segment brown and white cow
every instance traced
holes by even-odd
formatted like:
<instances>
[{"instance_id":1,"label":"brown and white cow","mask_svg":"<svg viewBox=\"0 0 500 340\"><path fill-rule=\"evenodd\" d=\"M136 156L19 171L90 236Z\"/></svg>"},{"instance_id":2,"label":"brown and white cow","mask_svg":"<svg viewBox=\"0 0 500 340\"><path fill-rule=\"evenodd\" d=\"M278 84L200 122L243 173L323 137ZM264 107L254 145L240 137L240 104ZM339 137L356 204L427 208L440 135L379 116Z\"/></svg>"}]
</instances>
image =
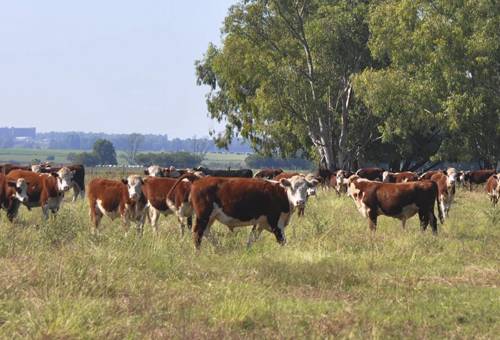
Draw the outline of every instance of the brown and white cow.
<instances>
[{"instance_id":1,"label":"brown and white cow","mask_svg":"<svg viewBox=\"0 0 500 340\"><path fill-rule=\"evenodd\" d=\"M193 182L191 190L191 200L196 218L196 222L193 229L193 238L196 249L200 247L203 235L216 220L231 228L254 225L248 241L249 246L258 237L264 228L273 233L280 244L286 243L285 229L295 208L305 205L307 198L307 188L315 187L316 183L311 182L302 176L295 176L289 179L282 179L277 183L258 179L206 177Z\"/></svg>"},{"instance_id":2,"label":"brown and white cow","mask_svg":"<svg viewBox=\"0 0 500 340\"><path fill-rule=\"evenodd\" d=\"M358 177L362 178L374 181L382 181L383 177L384 169L380 168L373 167L369 168L362 168L356 171L355 175L360 176Z\"/></svg>"},{"instance_id":3,"label":"brown and white cow","mask_svg":"<svg viewBox=\"0 0 500 340\"><path fill-rule=\"evenodd\" d=\"M130 221L136 222L138 232L142 233L146 214L146 199L142 192L143 179L137 175L131 175L126 179L119 181L100 178L95 178L88 183L87 195L89 203L90 216L92 223L91 233L99 232L99 225L103 216L107 216L113 220L118 217L121 217L125 231L128 232Z\"/></svg>"},{"instance_id":4,"label":"brown and white cow","mask_svg":"<svg viewBox=\"0 0 500 340\"><path fill-rule=\"evenodd\" d=\"M28 183L27 190L28 200L22 203L30 209L34 207L41 207L45 219L47 219L50 211L54 214L58 211L63 200L65 192L69 190L73 175L72 171L67 168L61 168L58 172L38 174L31 171L23 170L13 170L7 175L7 179L14 181L22 178ZM17 208L12 213L14 218L17 214Z\"/></svg>"},{"instance_id":5,"label":"brown and white cow","mask_svg":"<svg viewBox=\"0 0 500 340\"><path fill-rule=\"evenodd\" d=\"M361 215L368 219L369 227L372 231L376 231L377 217L381 215L393 217L401 220L404 229L406 221L418 212L421 227L424 231L430 222L433 233L437 233L437 222L434 213L434 204L437 200L438 196L437 184L432 181L428 181L401 183L385 183L367 180L355 175L350 177L349 182L348 194L354 201Z\"/></svg>"},{"instance_id":6,"label":"brown and white cow","mask_svg":"<svg viewBox=\"0 0 500 340\"><path fill-rule=\"evenodd\" d=\"M400 172L395 173L388 171L384 171L383 174L383 179L382 181L386 183L400 183L417 181L419 176L415 173L410 171Z\"/></svg>"},{"instance_id":7,"label":"brown and white cow","mask_svg":"<svg viewBox=\"0 0 500 340\"><path fill-rule=\"evenodd\" d=\"M335 187L337 194L343 193L347 193L348 185L348 178L354 174L350 171L346 170L338 170L335 175L336 182Z\"/></svg>"},{"instance_id":8,"label":"brown and white cow","mask_svg":"<svg viewBox=\"0 0 500 340\"><path fill-rule=\"evenodd\" d=\"M496 173L496 170L492 169L488 169L490 170L479 170L469 171L465 172L464 177L464 181L468 183L469 185L469 190L472 191L473 185L474 184L478 185L481 184L485 183L488 179L488 178Z\"/></svg>"},{"instance_id":9,"label":"brown and white cow","mask_svg":"<svg viewBox=\"0 0 500 340\"><path fill-rule=\"evenodd\" d=\"M448 217L450 208L454 198L455 192L455 181L447 175L441 172L436 172L430 179L436 183L438 187L438 192L439 204L438 208L441 212L440 217L441 224Z\"/></svg>"},{"instance_id":10,"label":"brown and white cow","mask_svg":"<svg viewBox=\"0 0 500 340\"><path fill-rule=\"evenodd\" d=\"M255 178L272 179L282 173L284 171L281 169L267 168L261 170L254 175Z\"/></svg>"},{"instance_id":11,"label":"brown and white cow","mask_svg":"<svg viewBox=\"0 0 500 340\"><path fill-rule=\"evenodd\" d=\"M0 209L5 209L7 212L7 216L10 222L12 222L15 216L14 212L17 211L19 203L24 203L28 201L27 188L27 181L23 178L19 178L15 181L6 179L8 178L4 174L0 173Z\"/></svg>"},{"instance_id":12,"label":"brown and white cow","mask_svg":"<svg viewBox=\"0 0 500 340\"><path fill-rule=\"evenodd\" d=\"M31 171L38 173L52 173L60 171L62 169L69 169L72 173L71 178L70 185L73 190L73 202L76 201L79 196L83 199L85 196L85 167L80 164L75 164L63 166L59 166L55 167L47 163L31 165Z\"/></svg>"},{"instance_id":13,"label":"brown and white cow","mask_svg":"<svg viewBox=\"0 0 500 340\"><path fill-rule=\"evenodd\" d=\"M486 191L490 199L490 200L494 207L498 202L500 198L500 174L494 174L489 177L487 182L486 185Z\"/></svg>"}]
</instances>

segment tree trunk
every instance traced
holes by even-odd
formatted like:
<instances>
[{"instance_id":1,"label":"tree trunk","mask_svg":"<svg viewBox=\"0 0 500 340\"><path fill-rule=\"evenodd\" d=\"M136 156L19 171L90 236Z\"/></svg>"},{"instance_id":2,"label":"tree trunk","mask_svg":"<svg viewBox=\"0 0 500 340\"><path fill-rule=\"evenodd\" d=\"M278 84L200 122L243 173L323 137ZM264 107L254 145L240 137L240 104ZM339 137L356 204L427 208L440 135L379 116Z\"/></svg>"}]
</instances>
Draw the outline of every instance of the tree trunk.
<instances>
[{"instance_id":1,"label":"tree trunk","mask_svg":"<svg viewBox=\"0 0 500 340\"><path fill-rule=\"evenodd\" d=\"M341 128L338 145L339 148L338 153L338 166L343 169L346 167L347 157L347 144L349 121L348 122L349 114L349 106L351 97L352 87L347 80L345 87L343 91L342 99Z\"/></svg>"}]
</instances>

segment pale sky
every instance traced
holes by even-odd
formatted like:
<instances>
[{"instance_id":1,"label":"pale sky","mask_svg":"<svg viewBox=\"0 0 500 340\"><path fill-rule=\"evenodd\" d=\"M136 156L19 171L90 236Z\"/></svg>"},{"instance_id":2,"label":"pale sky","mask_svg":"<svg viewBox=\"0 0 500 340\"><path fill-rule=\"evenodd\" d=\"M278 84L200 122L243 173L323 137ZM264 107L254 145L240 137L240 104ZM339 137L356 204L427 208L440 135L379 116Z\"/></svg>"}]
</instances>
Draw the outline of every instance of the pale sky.
<instances>
[{"instance_id":1,"label":"pale sky","mask_svg":"<svg viewBox=\"0 0 500 340\"><path fill-rule=\"evenodd\" d=\"M73 131L127 133L133 132L167 134L171 137L207 136L210 128L222 129L207 117L205 98L208 88L196 86L194 60L202 57L209 42L220 43L220 27L229 7L236 0L91 0L79 1L57 0L0 0L0 126L35 127L40 131Z\"/></svg>"}]
</instances>

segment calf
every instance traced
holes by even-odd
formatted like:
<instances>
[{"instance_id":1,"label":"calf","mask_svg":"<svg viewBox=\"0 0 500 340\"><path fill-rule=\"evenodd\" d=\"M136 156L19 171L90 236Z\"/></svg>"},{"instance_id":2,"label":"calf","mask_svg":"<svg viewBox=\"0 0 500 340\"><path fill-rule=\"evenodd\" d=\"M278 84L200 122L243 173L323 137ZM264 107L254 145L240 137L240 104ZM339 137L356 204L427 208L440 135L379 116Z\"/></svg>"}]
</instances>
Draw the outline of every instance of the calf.
<instances>
[{"instance_id":1,"label":"calf","mask_svg":"<svg viewBox=\"0 0 500 340\"><path fill-rule=\"evenodd\" d=\"M404 229L407 220L418 212L421 227L424 231L430 222L433 233L437 233L437 222L434 213L434 204L438 199L438 193L437 184L432 181L413 182L405 183L385 183L367 180L355 175L350 177L349 182L348 194L352 197L359 211L364 217L368 219L369 227L372 231L376 231L377 217L380 215L390 216L401 220Z\"/></svg>"},{"instance_id":2,"label":"calf","mask_svg":"<svg viewBox=\"0 0 500 340\"><path fill-rule=\"evenodd\" d=\"M191 190L191 200L196 218L196 222L193 229L193 238L195 247L199 249L204 232L217 220L231 228L245 226L254 225L248 241L248 246L256 239L264 228L273 233L280 244L284 244L286 240L284 231L295 208L304 206L307 198L307 189L314 187L314 183L301 176L295 176L289 179L282 179L278 182L265 181L258 179L228 178L206 177L193 182Z\"/></svg>"},{"instance_id":3,"label":"calf","mask_svg":"<svg viewBox=\"0 0 500 340\"><path fill-rule=\"evenodd\" d=\"M439 204L438 208L441 212L440 217L441 224L448 216L451 205L452 204L455 192L455 181L447 175L441 172L436 172L430 179L436 183L438 187L438 192Z\"/></svg>"},{"instance_id":4,"label":"calf","mask_svg":"<svg viewBox=\"0 0 500 340\"><path fill-rule=\"evenodd\" d=\"M12 222L15 216L14 212L17 211L19 203L24 203L28 201L27 188L28 185L24 178L19 178L15 181L6 179L8 178L4 174L0 173L0 209L4 208L7 212L7 216L10 222Z\"/></svg>"},{"instance_id":5,"label":"calf","mask_svg":"<svg viewBox=\"0 0 500 340\"><path fill-rule=\"evenodd\" d=\"M490 176L486 184L486 191L489 197L491 202L494 206L498 203L500 196L500 174L495 174Z\"/></svg>"},{"instance_id":6,"label":"calf","mask_svg":"<svg viewBox=\"0 0 500 340\"><path fill-rule=\"evenodd\" d=\"M143 181L141 177L136 175L131 175L125 180L120 181L98 178L91 180L88 186L88 190L89 211L92 224L91 230L92 234L99 232L99 225L102 218L105 214L113 220L120 215L125 231L128 232L130 221L136 221L138 232L142 233L145 219L146 201L145 197L142 192L142 187Z\"/></svg>"},{"instance_id":7,"label":"calf","mask_svg":"<svg viewBox=\"0 0 500 340\"><path fill-rule=\"evenodd\" d=\"M373 167L371 168L362 168L356 171L355 175L360 176L358 177L362 178L374 181L382 181L383 177L384 169L380 168Z\"/></svg>"},{"instance_id":8,"label":"calf","mask_svg":"<svg viewBox=\"0 0 500 340\"><path fill-rule=\"evenodd\" d=\"M464 177L464 181L469 183L469 191L472 191L473 185L474 184L478 185L486 182L490 176L494 175L496 172L496 170L492 169L488 170L481 170L469 171L465 172Z\"/></svg>"},{"instance_id":9,"label":"calf","mask_svg":"<svg viewBox=\"0 0 500 340\"><path fill-rule=\"evenodd\" d=\"M408 171L404 172L395 173L387 171L383 171L383 180L381 181L388 183L400 183L416 181L418 180L418 176L416 173Z\"/></svg>"},{"instance_id":10,"label":"calf","mask_svg":"<svg viewBox=\"0 0 500 340\"><path fill-rule=\"evenodd\" d=\"M263 169L258 172L254 175L255 178L272 179L283 172L283 170L282 169L278 169L266 168L268 169Z\"/></svg>"},{"instance_id":11,"label":"calf","mask_svg":"<svg viewBox=\"0 0 500 340\"><path fill-rule=\"evenodd\" d=\"M49 210L54 214L58 211L64 197L64 193L70 189L70 185L72 178L72 172L67 168L63 168L58 171L48 174L38 174L31 171L23 170L12 170L7 176L7 180L16 181L21 178L25 179L28 184L27 192L28 200L22 203L30 209L34 207L41 207L45 219L47 219L49 214ZM12 213L13 219L17 214L17 207Z\"/></svg>"}]
</instances>

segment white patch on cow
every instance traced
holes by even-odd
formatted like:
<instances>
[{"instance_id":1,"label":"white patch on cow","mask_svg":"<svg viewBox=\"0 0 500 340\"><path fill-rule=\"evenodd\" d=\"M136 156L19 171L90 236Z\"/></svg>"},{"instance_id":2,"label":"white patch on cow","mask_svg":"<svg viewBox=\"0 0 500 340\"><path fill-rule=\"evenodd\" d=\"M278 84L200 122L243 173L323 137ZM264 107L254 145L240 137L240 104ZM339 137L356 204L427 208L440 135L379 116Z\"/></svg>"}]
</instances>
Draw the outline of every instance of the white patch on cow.
<instances>
[{"instance_id":1,"label":"white patch on cow","mask_svg":"<svg viewBox=\"0 0 500 340\"><path fill-rule=\"evenodd\" d=\"M67 191L72 187L73 183L73 178L74 172L69 169L70 168L64 167L57 172L57 179L58 191L63 192Z\"/></svg>"},{"instance_id":2,"label":"white patch on cow","mask_svg":"<svg viewBox=\"0 0 500 340\"><path fill-rule=\"evenodd\" d=\"M297 175L287 179L281 179L279 182L281 187L285 189L289 202L292 207L304 206L307 200L309 188L313 188L319 183L315 180L308 180L302 175Z\"/></svg>"},{"instance_id":3,"label":"white patch on cow","mask_svg":"<svg viewBox=\"0 0 500 340\"><path fill-rule=\"evenodd\" d=\"M213 203L213 210L210 217L210 220L215 219L225 225L229 227L240 227L259 224L259 225L263 225L267 224L267 218L265 215L245 221L240 220L236 218L230 216L225 213L221 207L219 207L217 203Z\"/></svg>"},{"instance_id":4,"label":"white patch on cow","mask_svg":"<svg viewBox=\"0 0 500 340\"><path fill-rule=\"evenodd\" d=\"M142 178L138 175L129 175L127 179L127 186L130 200L139 200L142 195L142 186L143 182Z\"/></svg>"},{"instance_id":5,"label":"white patch on cow","mask_svg":"<svg viewBox=\"0 0 500 340\"><path fill-rule=\"evenodd\" d=\"M15 193L14 195L15 199L16 199L22 203L27 203L29 199L27 192L28 186L24 178L20 178L16 180L15 185Z\"/></svg>"}]
</instances>

